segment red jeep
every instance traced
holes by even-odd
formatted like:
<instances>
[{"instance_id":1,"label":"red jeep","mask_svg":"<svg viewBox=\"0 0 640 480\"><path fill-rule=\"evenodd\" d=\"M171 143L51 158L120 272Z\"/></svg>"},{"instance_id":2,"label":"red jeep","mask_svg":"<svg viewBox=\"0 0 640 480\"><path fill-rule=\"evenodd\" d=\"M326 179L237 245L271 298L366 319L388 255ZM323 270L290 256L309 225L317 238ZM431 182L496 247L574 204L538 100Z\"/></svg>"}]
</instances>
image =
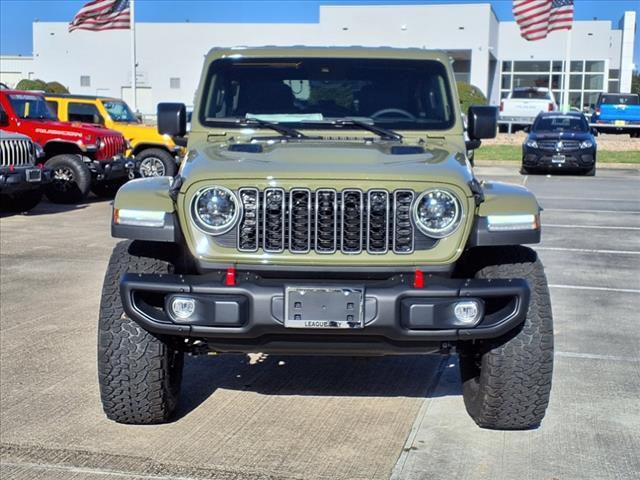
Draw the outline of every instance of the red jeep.
<instances>
[{"instance_id":1,"label":"red jeep","mask_svg":"<svg viewBox=\"0 0 640 480\"><path fill-rule=\"evenodd\" d=\"M91 189L98 196L111 195L131 174L135 165L132 160L125 158L126 141L120 133L96 125L72 122L60 122L47 104L42 94L34 92L4 89L0 91L0 129L20 133L28 136L44 149L45 166L52 170L52 181L44 191L51 201L61 203L72 203L80 201L86 197Z\"/></svg>"}]
</instances>

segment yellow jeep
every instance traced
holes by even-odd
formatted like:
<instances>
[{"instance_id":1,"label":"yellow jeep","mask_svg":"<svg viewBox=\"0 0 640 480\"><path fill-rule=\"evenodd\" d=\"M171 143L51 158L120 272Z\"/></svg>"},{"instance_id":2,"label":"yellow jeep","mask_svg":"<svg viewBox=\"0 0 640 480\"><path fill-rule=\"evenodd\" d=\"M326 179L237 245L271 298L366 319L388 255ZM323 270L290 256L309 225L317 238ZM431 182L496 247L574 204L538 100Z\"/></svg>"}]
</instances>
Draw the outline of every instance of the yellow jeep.
<instances>
[{"instance_id":1,"label":"yellow jeep","mask_svg":"<svg viewBox=\"0 0 640 480\"><path fill-rule=\"evenodd\" d=\"M184 148L177 145L170 136L159 134L155 126L142 124L124 100L109 97L57 94L46 94L47 102L57 115L60 120L99 124L122 133L131 146L126 155L134 155L138 166L139 174L144 177L165 175L174 176L177 171L177 162L184 154Z\"/></svg>"}]
</instances>

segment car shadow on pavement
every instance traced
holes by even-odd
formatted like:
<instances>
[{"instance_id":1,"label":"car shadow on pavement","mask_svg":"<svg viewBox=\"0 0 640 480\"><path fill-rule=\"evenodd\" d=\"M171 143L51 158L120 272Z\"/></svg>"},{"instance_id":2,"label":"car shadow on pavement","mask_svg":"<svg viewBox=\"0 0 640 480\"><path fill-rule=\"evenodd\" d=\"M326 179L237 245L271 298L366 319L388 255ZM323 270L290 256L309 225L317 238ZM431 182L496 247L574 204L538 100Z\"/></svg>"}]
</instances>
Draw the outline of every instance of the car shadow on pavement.
<instances>
[{"instance_id":1,"label":"car shadow on pavement","mask_svg":"<svg viewBox=\"0 0 640 480\"><path fill-rule=\"evenodd\" d=\"M17 216L32 217L81 210L87 208L89 205L106 202L113 202L112 198L99 197L91 196L80 203L74 204L59 204L50 202L44 198L36 207L27 212L12 212L0 211L0 218L13 217Z\"/></svg>"},{"instance_id":2,"label":"car shadow on pavement","mask_svg":"<svg viewBox=\"0 0 640 480\"><path fill-rule=\"evenodd\" d=\"M461 391L456 356L420 356L350 357L296 356L229 355L186 357L180 404L176 418L184 417L197 408L219 389L254 392L263 395L358 397L399 397L422 398L461 395ZM441 382L442 373L449 368L455 368L456 374L446 376L456 381Z\"/></svg>"}]
</instances>

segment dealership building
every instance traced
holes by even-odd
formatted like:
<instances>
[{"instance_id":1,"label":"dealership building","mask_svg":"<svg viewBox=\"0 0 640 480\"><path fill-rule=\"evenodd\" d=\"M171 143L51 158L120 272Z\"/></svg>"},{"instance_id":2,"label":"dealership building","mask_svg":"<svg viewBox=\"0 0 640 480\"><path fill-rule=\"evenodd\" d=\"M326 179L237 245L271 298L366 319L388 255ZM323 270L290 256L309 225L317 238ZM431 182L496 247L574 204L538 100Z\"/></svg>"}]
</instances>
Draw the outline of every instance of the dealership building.
<instances>
[{"instance_id":1,"label":"dealership building","mask_svg":"<svg viewBox=\"0 0 640 480\"><path fill-rule=\"evenodd\" d=\"M570 62L565 66L567 31L552 32L545 40L528 42L520 37L518 26L512 21L499 22L490 4L400 5L321 6L317 23L136 23L138 110L145 114L154 114L157 102L178 101L191 105L205 54L213 47L280 45L406 47L443 50L450 54L457 79L478 86L494 105L514 87L529 86L551 87L560 99L563 73L569 68L569 101L574 106L580 108L593 104L599 92L630 92L636 29L636 12L627 10L617 24L603 20L575 21L571 36ZM56 80L67 86L72 93L121 97L128 101L132 98L131 82L130 32L125 30L97 32L79 31L69 33L67 23L37 22L33 24L33 57L6 56L0 57L0 79L12 87L20 78L38 78L48 81Z\"/></svg>"}]
</instances>

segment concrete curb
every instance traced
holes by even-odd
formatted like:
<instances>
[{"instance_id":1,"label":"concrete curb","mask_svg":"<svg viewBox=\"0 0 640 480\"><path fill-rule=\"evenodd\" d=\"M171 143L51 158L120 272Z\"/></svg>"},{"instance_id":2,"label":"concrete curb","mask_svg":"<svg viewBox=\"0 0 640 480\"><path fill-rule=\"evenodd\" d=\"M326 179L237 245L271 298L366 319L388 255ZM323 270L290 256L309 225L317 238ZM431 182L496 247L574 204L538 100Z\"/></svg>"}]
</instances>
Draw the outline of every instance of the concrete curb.
<instances>
[{"instance_id":1,"label":"concrete curb","mask_svg":"<svg viewBox=\"0 0 640 480\"><path fill-rule=\"evenodd\" d=\"M518 160L476 160L474 164L476 166L497 166L510 167L521 164ZM608 163L600 162L596 164L598 169L633 169L640 170L640 164L634 163Z\"/></svg>"}]
</instances>

